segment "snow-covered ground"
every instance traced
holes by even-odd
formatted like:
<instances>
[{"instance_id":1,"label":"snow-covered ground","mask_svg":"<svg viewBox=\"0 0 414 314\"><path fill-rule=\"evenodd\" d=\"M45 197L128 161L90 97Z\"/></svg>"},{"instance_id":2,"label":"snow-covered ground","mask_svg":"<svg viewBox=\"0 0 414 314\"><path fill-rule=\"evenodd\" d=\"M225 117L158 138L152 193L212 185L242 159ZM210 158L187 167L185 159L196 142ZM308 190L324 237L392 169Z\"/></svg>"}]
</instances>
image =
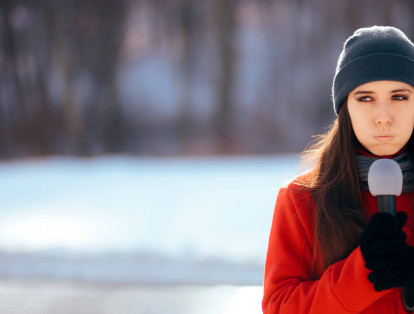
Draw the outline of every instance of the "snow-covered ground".
<instances>
[{"instance_id":1,"label":"snow-covered ground","mask_svg":"<svg viewBox=\"0 0 414 314\"><path fill-rule=\"evenodd\" d=\"M6 162L0 163L0 278L66 279L95 283L181 284L224 284L261 285L268 237L277 191L283 182L298 174L299 161L296 155L256 157L193 158L138 158L127 156L107 156L89 159L64 158L60 157Z\"/></svg>"},{"instance_id":2,"label":"snow-covered ground","mask_svg":"<svg viewBox=\"0 0 414 314\"><path fill-rule=\"evenodd\" d=\"M263 292L262 286L232 286L226 285L204 286L185 286L181 285L173 286L100 285L68 282L39 282L15 280L0 280L0 313L13 314L43 314L47 313L68 314L191 314L262 314L260 305Z\"/></svg>"}]
</instances>

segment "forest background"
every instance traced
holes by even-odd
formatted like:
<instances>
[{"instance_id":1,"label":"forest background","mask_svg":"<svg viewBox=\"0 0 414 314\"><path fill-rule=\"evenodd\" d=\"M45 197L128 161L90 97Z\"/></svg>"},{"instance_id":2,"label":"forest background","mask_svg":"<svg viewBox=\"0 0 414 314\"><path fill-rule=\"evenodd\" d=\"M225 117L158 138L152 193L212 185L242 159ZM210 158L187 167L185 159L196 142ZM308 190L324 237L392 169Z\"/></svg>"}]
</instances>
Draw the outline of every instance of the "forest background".
<instances>
[{"instance_id":1,"label":"forest background","mask_svg":"<svg viewBox=\"0 0 414 314\"><path fill-rule=\"evenodd\" d=\"M102 0L46 0L42 1L2 0L0 6L0 159L53 155L91 156L114 153L163 156L190 155L267 154L302 151L315 134L323 133L335 118L331 101L331 86L337 60L344 41L358 27L377 25L391 25L401 28L410 38L414 38L414 2L407 0L364 1L246 0Z\"/></svg>"}]
</instances>

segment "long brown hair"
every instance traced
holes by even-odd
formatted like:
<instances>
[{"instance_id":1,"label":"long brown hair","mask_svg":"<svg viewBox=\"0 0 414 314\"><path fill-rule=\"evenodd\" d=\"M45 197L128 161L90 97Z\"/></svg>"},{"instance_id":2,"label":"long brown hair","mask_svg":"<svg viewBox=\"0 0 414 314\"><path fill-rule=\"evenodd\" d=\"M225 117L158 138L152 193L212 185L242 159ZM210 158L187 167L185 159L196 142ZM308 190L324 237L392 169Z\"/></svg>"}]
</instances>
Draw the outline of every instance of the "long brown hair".
<instances>
[{"instance_id":1,"label":"long brown hair","mask_svg":"<svg viewBox=\"0 0 414 314\"><path fill-rule=\"evenodd\" d=\"M316 142L311 145L304 153L304 158L316 161L313 177L304 183L305 188L309 188L315 204L314 239L313 261L314 265L314 276L318 277L319 274L331 264L347 256L357 246L360 235L365 224L365 220L361 197L357 168L356 154L357 140L353 131L346 100L336 119L328 132L318 137Z\"/></svg>"},{"instance_id":2,"label":"long brown hair","mask_svg":"<svg viewBox=\"0 0 414 314\"><path fill-rule=\"evenodd\" d=\"M362 209L362 205L356 157L358 142L353 130L346 99L336 119L328 132L318 137L303 154L304 160L311 160L315 162L313 173L308 180L303 182L304 188L309 189L315 204L313 264L313 275L316 279L331 264L348 256L352 250L358 246L359 238L367 221L366 212ZM414 134L412 134L406 146L410 159L414 163Z\"/></svg>"}]
</instances>

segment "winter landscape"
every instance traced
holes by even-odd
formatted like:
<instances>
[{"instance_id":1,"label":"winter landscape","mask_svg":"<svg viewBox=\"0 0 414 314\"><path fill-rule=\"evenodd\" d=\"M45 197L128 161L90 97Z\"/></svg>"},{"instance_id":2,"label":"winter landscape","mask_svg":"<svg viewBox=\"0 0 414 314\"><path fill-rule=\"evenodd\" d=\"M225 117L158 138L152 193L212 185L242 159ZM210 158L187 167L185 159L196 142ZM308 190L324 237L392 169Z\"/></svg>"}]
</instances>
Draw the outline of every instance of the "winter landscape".
<instances>
[{"instance_id":1,"label":"winter landscape","mask_svg":"<svg viewBox=\"0 0 414 314\"><path fill-rule=\"evenodd\" d=\"M358 27L374 25L393 25L402 29L410 38L414 38L414 1L361 1L260 1L172 0L40 1L4 0L0 3L0 241L0 313L13 314L130 314L260 314L264 264L275 199L280 185L300 172L298 153L312 140L312 135L324 133L335 117L331 99L332 78L343 41Z\"/></svg>"},{"instance_id":2,"label":"winter landscape","mask_svg":"<svg viewBox=\"0 0 414 314\"><path fill-rule=\"evenodd\" d=\"M262 157L180 158L136 158L123 155L87 159L59 158L5 162L0 164L0 184L2 209L0 215L0 274L2 283L0 291L0 308L10 313L17 313L30 303L31 313L42 313L58 309L59 313L120 313L119 306L127 313L260 313L263 271L267 242L273 211L273 206L278 189L286 180L298 174L299 159L294 154ZM21 296L32 296L26 303L18 302ZM71 306L67 308L63 306L69 299Z\"/></svg>"}]
</instances>

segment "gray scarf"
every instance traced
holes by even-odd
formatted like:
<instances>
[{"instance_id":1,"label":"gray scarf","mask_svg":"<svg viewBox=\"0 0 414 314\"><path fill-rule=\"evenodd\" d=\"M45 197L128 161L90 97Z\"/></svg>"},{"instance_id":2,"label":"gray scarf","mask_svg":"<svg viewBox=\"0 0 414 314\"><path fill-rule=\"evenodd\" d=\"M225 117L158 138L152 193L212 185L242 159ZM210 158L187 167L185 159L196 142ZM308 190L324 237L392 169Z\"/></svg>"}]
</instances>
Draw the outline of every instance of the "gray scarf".
<instances>
[{"instance_id":1,"label":"gray scarf","mask_svg":"<svg viewBox=\"0 0 414 314\"><path fill-rule=\"evenodd\" d=\"M393 158L391 158L399 164L402 171L403 177L403 186L402 193L410 192L414 190L412 165L409 156L408 152L405 152ZM374 161L378 159L377 157L374 157L362 155L357 155L358 173L360 181L361 188L368 190L368 172L371 165Z\"/></svg>"}]
</instances>

